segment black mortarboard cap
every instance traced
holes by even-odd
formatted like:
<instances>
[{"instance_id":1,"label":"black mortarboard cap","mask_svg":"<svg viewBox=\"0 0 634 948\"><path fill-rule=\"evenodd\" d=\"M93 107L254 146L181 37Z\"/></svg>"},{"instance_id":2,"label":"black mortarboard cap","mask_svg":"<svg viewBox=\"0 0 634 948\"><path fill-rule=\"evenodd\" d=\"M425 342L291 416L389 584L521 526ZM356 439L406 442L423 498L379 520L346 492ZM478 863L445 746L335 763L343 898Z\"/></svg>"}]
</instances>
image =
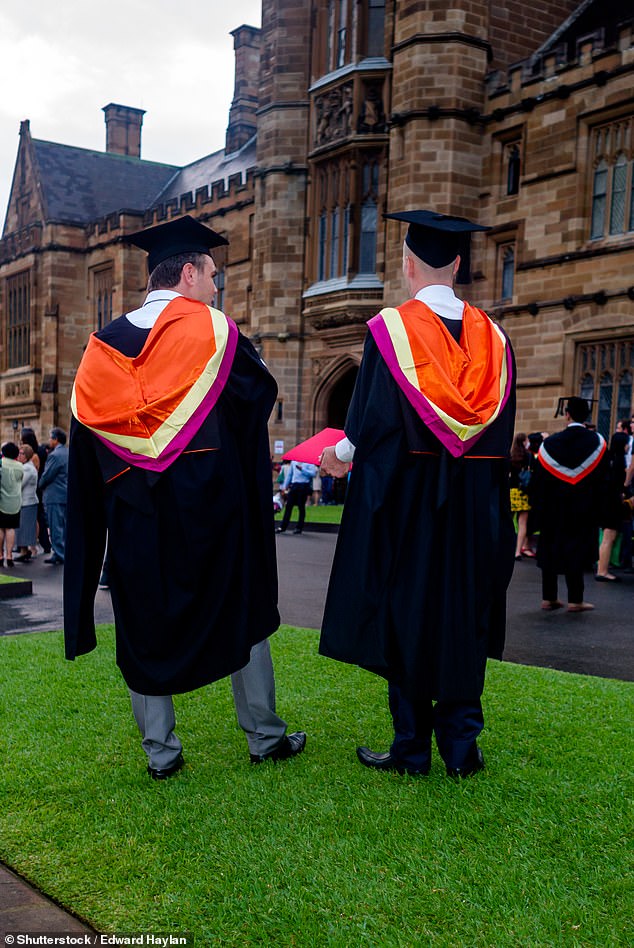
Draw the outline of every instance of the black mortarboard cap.
<instances>
[{"instance_id":1,"label":"black mortarboard cap","mask_svg":"<svg viewBox=\"0 0 634 948\"><path fill-rule=\"evenodd\" d=\"M554 417L563 416L567 410L571 410L580 416L585 410L585 419L590 414L591 406L595 400L590 400L576 396L565 396L558 399L556 411Z\"/></svg>"},{"instance_id":2,"label":"black mortarboard cap","mask_svg":"<svg viewBox=\"0 0 634 948\"><path fill-rule=\"evenodd\" d=\"M384 218L407 222L409 226L405 239L406 244L414 254L430 266L436 268L447 266L460 254L461 260L456 281L463 284L470 282L470 241L472 232L490 230L487 226L476 224L465 218L442 214L429 210L413 210L387 214Z\"/></svg>"},{"instance_id":3,"label":"black mortarboard cap","mask_svg":"<svg viewBox=\"0 0 634 948\"><path fill-rule=\"evenodd\" d=\"M229 244L227 239L189 215L184 216L125 236L124 241L140 248L148 253L148 272L152 273L158 264L171 257L183 253L194 252L208 254L213 247Z\"/></svg>"}]
</instances>

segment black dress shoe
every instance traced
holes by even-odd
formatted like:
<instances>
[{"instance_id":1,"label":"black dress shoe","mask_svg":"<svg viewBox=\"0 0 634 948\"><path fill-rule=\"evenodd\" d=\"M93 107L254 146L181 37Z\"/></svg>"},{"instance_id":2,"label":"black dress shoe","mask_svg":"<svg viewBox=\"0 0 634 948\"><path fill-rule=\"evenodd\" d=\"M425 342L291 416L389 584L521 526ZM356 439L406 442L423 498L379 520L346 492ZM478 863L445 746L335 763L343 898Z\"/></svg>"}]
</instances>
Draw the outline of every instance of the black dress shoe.
<instances>
[{"instance_id":1,"label":"black dress shoe","mask_svg":"<svg viewBox=\"0 0 634 948\"><path fill-rule=\"evenodd\" d=\"M476 744L474 750L463 767L459 768L451 768L447 767L447 775L455 779L463 779L471 776L481 770L485 768L484 758L481 750Z\"/></svg>"},{"instance_id":2,"label":"black dress shoe","mask_svg":"<svg viewBox=\"0 0 634 948\"><path fill-rule=\"evenodd\" d=\"M250 754L250 761L254 764L259 764L269 760L276 762L293 757L303 752L306 744L306 732L296 732L289 735L285 735L276 747L271 751L262 755L254 754Z\"/></svg>"},{"instance_id":3,"label":"black dress shoe","mask_svg":"<svg viewBox=\"0 0 634 948\"><path fill-rule=\"evenodd\" d=\"M164 768L152 768L149 764L147 768L148 774L155 780L164 780L174 775L181 770L184 764L184 759L182 754L179 755L171 766Z\"/></svg>"},{"instance_id":4,"label":"black dress shoe","mask_svg":"<svg viewBox=\"0 0 634 948\"><path fill-rule=\"evenodd\" d=\"M420 775L426 776L429 772L429 767L423 768L414 768L400 763L393 758L389 752L385 753L377 753L372 751L366 747L358 747L356 752L359 760L363 765L374 769L399 773L399 774Z\"/></svg>"},{"instance_id":5,"label":"black dress shoe","mask_svg":"<svg viewBox=\"0 0 634 948\"><path fill-rule=\"evenodd\" d=\"M63 559L54 554L48 558L45 559L44 562L45 563L53 565L60 565L64 563Z\"/></svg>"},{"instance_id":6,"label":"black dress shoe","mask_svg":"<svg viewBox=\"0 0 634 948\"><path fill-rule=\"evenodd\" d=\"M286 528L280 526L275 529L275 532L279 534L284 533L286 532Z\"/></svg>"}]
</instances>

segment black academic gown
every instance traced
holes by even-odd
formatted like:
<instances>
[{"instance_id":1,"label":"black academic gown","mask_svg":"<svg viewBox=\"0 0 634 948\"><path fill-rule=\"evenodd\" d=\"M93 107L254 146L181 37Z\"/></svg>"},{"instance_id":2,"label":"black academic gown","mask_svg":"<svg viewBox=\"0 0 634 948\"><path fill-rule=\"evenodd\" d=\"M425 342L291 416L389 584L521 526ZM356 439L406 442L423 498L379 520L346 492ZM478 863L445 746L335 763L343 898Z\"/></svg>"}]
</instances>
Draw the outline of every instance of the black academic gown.
<instances>
[{"instance_id":1,"label":"black academic gown","mask_svg":"<svg viewBox=\"0 0 634 948\"><path fill-rule=\"evenodd\" d=\"M536 527L539 532L537 555L538 566L545 571L561 575L579 573L591 569L598 556L598 541L602 491L607 469L607 451L601 462L575 485L553 475L539 462L535 466L531 497ZM578 469L596 452L599 441L598 435L579 425L572 425L546 439L542 446L559 463L570 469Z\"/></svg>"},{"instance_id":2,"label":"black academic gown","mask_svg":"<svg viewBox=\"0 0 634 948\"><path fill-rule=\"evenodd\" d=\"M515 409L514 390L500 416L464 458L454 459L418 417L392 377L371 335L367 337L361 365L344 431L356 448L326 603L320 646L321 654L371 670L397 684L415 699L467 700L481 696L487 655L500 658L504 647L506 589L513 571L515 536L510 511L507 456L512 439ZM482 460L475 455L499 456Z\"/></svg>"},{"instance_id":3,"label":"black academic gown","mask_svg":"<svg viewBox=\"0 0 634 948\"><path fill-rule=\"evenodd\" d=\"M278 628L276 561L271 494L271 474L267 424L278 386L246 338L240 335L231 373L220 398L184 452L162 474L148 472L120 460L84 426L72 419L70 443L67 535L64 592L66 658L72 659L96 647L93 606L108 533L109 577L115 621L117 662L129 687L142 694L163 695L189 691L230 674L247 664L251 647ZM124 316L99 333L100 338L130 357L139 354L150 331L135 328Z\"/></svg>"}]
</instances>

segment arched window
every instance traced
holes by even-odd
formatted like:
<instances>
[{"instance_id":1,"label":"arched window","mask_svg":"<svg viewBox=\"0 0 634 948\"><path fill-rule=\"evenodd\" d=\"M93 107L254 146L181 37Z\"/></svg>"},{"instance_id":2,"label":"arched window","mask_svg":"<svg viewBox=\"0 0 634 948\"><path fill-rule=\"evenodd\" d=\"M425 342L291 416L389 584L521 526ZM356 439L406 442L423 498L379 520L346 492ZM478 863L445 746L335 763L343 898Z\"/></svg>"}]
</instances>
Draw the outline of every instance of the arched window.
<instances>
[{"instance_id":1,"label":"arched window","mask_svg":"<svg viewBox=\"0 0 634 948\"><path fill-rule=\"evenodd\" d=\"M376 270L377 218L378 162L367 162L363 169L363 198L361 206L359 250L359 274L374 274Z\"/></svg>"},{"instance_id":2,"label":"arched window","mask_svg":"<svg viewBox=\"0 0 634 948\"><path fill-rule=\"evenodd\" d=\"M341 272L342 276L346 277L348 272L349 246L350 216L351 209L349 204L347 205L344 212L342 247L342 265Z\"/></svg>"},{"instance_id":3,"label":"arched window","mask_svg":"<svg viewBox=\"0 0 634 948\"><path fill-rule=\"evenodd\" d=\"M612 374L608 372L604 372L600 377L599 390L599 400L597 420L597 430L609 441L611 434L611 420L613 396L613 378Z\"/></svg>"},{"instance_id":4,"label":"arched window","mask_svg":"<svg viewBox=\"0 0 634 948\"><path fill-rule=\"evenodd\" d=\"M586 373L581 380L580 389L580 397L585 399L591 404L594 396L594 380L592 375Z\"/></svg>"},{"instance_id":5,"label":"arched window","mask_svg":"<svg viewBox=\"0 0 634 948\"><path fill-rule=\"evenodd\" d=\"M509 147L508 152L507 185L507 195L514 195L519 192L520 170L520 150L517 144L514 144Z\"/></svg>"},{"instance_id":6,"label":"arched window","mask_svg":"<svg viewBox=\"0 0 634 948\"><path fill-rule=\"evenodd\" d=\"M617 399L617 414L618 418L623 418L630 417L632 409L633 377L631 371L627 370L620 375L619 381Z\"/></svg>"},{"instance_id":7,"label":"arched window","mask_svg":"<svg viewBox=\"0 0 634 948\"><path fill-rule=\"evenodd\" d=\"M626 192L627 180L627 162L624 154L621 153L618 157L613 169L611 196L610 221L610 234L623 233L625 229Z\"/></svg>"},{"instance_id":8,"label":"arched window","mask_svg":"<svg viewBox=\"0 0 634 948\"><path fill-rule=\"evenodd\" d=\"M508 245L502 249L502 277L501 298L505 300L509 300L513 298L514 283L515 249L513 245Z\"/></svg>"},{"instance_id":9,"label":"arched window","mask_svg":"<svg viewBox=\"0 0 634 948\"><path fill-rule=\"evenodd\" d=\"M598 126L592 132L593 171L592 176L592 213L590 235L593 239L609 236L617 236L634 230L634 161L632 157L634 140L634 114L629 114L604 125Z\"/></svg>"},{"instance_id":10,"label":"arched window","mask_svg":"<svg viewBox=\"0 0 634 948\"><path fill-rule=\"evenodd\" d=\"M319 220L318 247L318 259L317 278L320 282L326 279L326 253L327 231L327 214L325 210L321 213Z\"/></svg>"},{"instance_id":11,"label":"arched window","mask_svg":"<svg viewBox=\"0 0 634 948\"><path fill-rule=\"evenodd\" d=\"M332 278L339 276L339 252L340 230L340 210L338 207L332 211L331 218L330 255L330 268L329 277Z\"/></svg>"},{"instance_id":12,"label":"arched window","mask_svg":"<svg viewBox=\"0 0 634 948\"><path fill-rule=\"evenodd\" d=\"M591 238L603 237L605 227L606 201L607 190L608 168L606 161L602 159L597 166L594 173L593 186L592 209Z\"/></svg>"}]
</instances>

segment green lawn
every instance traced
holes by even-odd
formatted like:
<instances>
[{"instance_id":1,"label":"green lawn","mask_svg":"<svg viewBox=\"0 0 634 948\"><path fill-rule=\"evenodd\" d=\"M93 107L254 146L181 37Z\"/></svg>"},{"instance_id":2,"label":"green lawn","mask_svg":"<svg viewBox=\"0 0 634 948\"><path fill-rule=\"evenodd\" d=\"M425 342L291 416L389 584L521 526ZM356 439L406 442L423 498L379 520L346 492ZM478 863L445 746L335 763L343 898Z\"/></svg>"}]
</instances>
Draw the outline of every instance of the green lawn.
<instances>
[{"instance_id":1,"label":"green lawn","mask_svg":"<svg viewBox=\"0 0 634 948\"><path fill-rule=\"evenodd\" d=\"M390 735L384 684L370 674L318 657L316 632L283 628L273 639L279 709L292 727L308 730L308 749L299 759L252 767L235 718L228 680L176 699L179 733L185 743L186 769L165 783L149 781L123 684L114 665L112 628L102 627L98 652L66 664L59 632L0 638L4 746L0 774L0 858L103 932L192 932L198 946L444 946L448 948L634 945L632 875L633 684L491 662L485 705L488 726L481 739L488 770L459 785L448 779L437 757L427 779L371 772L356 763L355 744L385 749Z\"/></svg>"},{"instance_id":2,"label":"green lawn","mask_svg":"<svg viewBox=\"0 0 634 948\"><path fill-rule=\"evenodd\" d=\"M23 576L17 576L9 575L5 573L0 573L0 584L9 584L18 582L22 582L24 578Z\"/></svg>"},{"instance_id":3,"label":"green lawn","mask_svg":"<svg viewBox=\"0 0 634 948\"><path fill-rule=\"evenodd\" d=\"M340 524L344 505L336 505L332 506L324 505L306 506L306 522L311 523L331 523ZM297 520L297 510L294 510L291 515L291 524ZM283 512L279 511L274 517L278 521L282 519Z\"/></svg>"}]
</instances>

